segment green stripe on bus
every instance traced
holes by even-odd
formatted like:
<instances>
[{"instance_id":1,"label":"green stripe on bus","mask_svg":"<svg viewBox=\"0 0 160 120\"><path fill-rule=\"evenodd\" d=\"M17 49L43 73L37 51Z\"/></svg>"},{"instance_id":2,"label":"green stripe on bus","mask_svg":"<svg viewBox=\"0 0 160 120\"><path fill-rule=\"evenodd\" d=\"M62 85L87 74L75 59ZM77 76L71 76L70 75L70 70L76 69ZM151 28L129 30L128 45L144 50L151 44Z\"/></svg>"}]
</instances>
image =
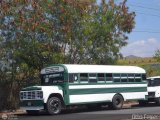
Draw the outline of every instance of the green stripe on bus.
<instances>
[{"instance_id":1,"label":"green stripe on bus","mask_svg":"<svg viewBox=\"0 0 160 120\"><path fill-rule=\"evenodd\" d=\"M147 88L145 87L124 87L122 88L98 88L84 89L69 89L69 94L72 95L88 94L96 94L111 93L121 93L136 92L146 92L147 90Z\"/></svg>"}]
</instances>

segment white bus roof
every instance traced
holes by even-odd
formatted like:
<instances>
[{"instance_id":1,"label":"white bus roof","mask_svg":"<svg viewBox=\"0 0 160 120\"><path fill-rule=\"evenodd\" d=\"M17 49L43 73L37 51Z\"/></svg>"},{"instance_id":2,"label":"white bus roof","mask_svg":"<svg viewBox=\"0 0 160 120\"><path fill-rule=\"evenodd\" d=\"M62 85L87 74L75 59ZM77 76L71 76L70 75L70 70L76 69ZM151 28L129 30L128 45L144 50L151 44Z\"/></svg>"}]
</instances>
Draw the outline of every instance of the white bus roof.
<instances>
[{"instance_id":1,"label":"white bus roof","mask_svg":"<svg viewBox=\"0 0 160 120\"><path fill-rule=\"evenodd\" d=\"M45 67L47 68L42 69L41 74L45 74L45 70L48 69L52 69L53 71L55 66L55 68L59 66L61 67L61 71L63 71L62 68L63 66L67 69L68 73L146 73L145 70L139 67L135 66L126 66L110 65L87 65L71 64L61 64L57 65L52 65L49 67Z\"/></svg>"}]
</instances>

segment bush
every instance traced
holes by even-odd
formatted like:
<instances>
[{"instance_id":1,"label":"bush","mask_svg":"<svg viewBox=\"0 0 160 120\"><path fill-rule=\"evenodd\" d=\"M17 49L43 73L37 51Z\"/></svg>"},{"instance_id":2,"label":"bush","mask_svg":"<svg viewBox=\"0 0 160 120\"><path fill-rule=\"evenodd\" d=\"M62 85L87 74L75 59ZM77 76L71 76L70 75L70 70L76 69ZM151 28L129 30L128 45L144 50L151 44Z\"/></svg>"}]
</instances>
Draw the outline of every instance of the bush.
<instances>
[{"instance_id":1,"label":"bush","mask_svg":"<svg viewBox=\"0 0 160 120\"><path fill-rule=\"evenodd\" d=\"M22 88L27 86L32 85L38 84L40 80L39 80L37 75L36 77L29 74L27 75L22 79L23 78L18 79L18 74L11 74L13 75L6 73L8 72L2 72L1 70L0 75L0 111L5 110L14 110L19 108L19 93ZM29 82L32 80L34 82Z\"/></svg>"}]
</instances>

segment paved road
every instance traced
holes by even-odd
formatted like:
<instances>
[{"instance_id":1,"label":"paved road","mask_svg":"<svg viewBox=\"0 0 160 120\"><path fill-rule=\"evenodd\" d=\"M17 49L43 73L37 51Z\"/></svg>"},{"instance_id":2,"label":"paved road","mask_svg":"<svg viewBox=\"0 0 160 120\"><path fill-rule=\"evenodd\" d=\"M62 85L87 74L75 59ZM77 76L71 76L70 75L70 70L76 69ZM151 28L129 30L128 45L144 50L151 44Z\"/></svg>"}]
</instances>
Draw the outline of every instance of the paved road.
<instances>
[{"instance_id":1,"label":"paved road","mask_svg":"<svg viewBox=\"0 0 160 120\"><path fill-rule=\"evenodd\" d=\"M148 105L150 106L142 107L136 106L132 106L132 108L124 108L120 110L109 110L109 109L104 107L104 108L96 110L89 110L85 108L81 109L74 109L63 112L61 115L52 116L44 114L43 113L39 115L31 116L25 114L17 116L18 120L132 120L133 117L135 117L135 119L138 117L142 120L144 120L144 117L148 117L148 120L155 120L152 116L148 116L146 115L156 114L156 116L153 116L158 120L160 120L160 106ZM136 116L137 114L138 116ZM151 117L153 118L150 118Z\"/></svg>"}]
</instances>

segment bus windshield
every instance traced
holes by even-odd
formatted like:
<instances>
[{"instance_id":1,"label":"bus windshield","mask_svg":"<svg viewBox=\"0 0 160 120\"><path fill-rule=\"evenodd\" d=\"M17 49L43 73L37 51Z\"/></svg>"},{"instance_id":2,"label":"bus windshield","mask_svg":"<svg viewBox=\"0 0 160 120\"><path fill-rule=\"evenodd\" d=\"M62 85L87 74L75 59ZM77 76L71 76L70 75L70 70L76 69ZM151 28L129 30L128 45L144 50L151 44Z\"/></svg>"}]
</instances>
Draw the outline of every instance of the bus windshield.
<instances>
[{"instance_id":1,"label":"bus windshield","mask_svg":"<svg viewBox=\"0 0 160 120\"><path fill-rule=\"evenodd\" d=\"M153 80L149 79L147 79L148 85L149 86L160 86L160 78L154 78Z\"/></svg>"},{"instance_id":2,"label":"bus windshield","mask_svg":"<svg viewBox=\"0 0 160 120\"><path fill-rule=\"evenodd\" d=\"M59 83L63 83L64 79L64 76L62 72L60 73L61 72L57 73L45 74L41 76L41 84L44 85L51 85Z\"/></svg>"}]
</instances>

